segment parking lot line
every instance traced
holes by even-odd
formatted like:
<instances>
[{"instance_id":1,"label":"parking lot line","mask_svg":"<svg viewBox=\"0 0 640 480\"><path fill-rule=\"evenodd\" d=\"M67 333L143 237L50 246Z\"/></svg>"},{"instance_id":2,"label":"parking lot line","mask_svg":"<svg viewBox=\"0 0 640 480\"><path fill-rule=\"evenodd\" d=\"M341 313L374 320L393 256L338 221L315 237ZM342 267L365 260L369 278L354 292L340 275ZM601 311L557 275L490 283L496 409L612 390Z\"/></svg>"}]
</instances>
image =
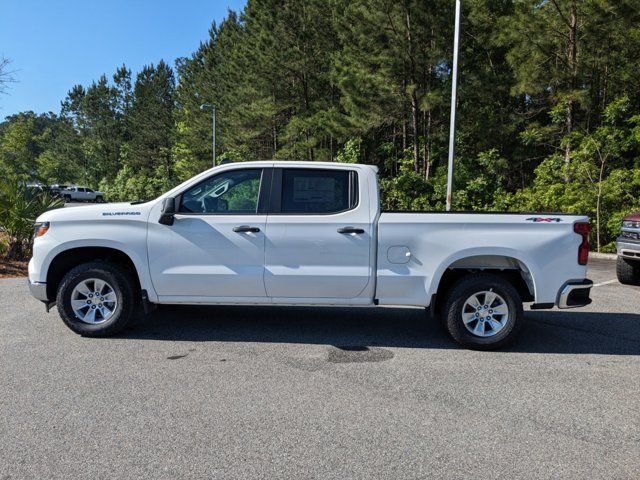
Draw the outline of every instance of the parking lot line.
<instances>
[{"instance_id":1,"label":"parking lot line","mask_svg":"<svg viewBox=\"0 0 640 480\"><path fill-rule=\"evenodd\" d=\"M610 280L594 284L593 287L597 287L606 285L616 283L618 282L617 279L613 279L611 280Z\"/></svg>"}]
</instances>

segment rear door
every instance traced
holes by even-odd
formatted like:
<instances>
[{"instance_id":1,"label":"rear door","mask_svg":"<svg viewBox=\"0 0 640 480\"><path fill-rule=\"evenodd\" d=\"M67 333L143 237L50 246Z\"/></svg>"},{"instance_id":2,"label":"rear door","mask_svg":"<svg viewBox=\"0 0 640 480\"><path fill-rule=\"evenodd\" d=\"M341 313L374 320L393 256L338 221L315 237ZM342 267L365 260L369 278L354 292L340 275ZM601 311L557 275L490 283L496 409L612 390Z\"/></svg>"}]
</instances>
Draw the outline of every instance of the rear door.
<instances>
[{"instance_id":1,"label":"rear door","mask_svg":"<svg viewBox=\"0 0 640 480\"><path fill-rule=\"evenodd\" d=\"M369 200L367 195L363 195L359 185L358 170L345 168L319 168L310 167L280 168L274 169L265 248L265 286L268 297L298 303L330 303L330 299L351 299L362 296L372 276L371 258L372 228L369 218Z\"/></svg>"}]
</instances>

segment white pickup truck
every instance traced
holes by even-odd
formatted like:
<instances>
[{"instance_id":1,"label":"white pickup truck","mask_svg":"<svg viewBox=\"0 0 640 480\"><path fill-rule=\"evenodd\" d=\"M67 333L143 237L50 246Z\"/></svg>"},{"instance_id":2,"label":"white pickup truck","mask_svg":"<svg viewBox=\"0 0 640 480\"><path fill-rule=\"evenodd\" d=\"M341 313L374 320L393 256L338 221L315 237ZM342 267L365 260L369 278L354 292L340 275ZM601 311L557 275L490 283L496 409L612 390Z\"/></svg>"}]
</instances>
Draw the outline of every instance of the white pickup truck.
<instances>
[{"instance_id":1,"label":"white pickup truck","mask_svg":"<svg viewBox=\"0 0 640 480\"><path fill-rule=\"evenodd\" d=\"M228 163L200 174L154 200L137 204L122 203L49 211L39 217L35 228L33 256L29 264L29 283L32 294L49 308L55 303L63 320L71 330L86 336L108 336L124 328L141 304L146 312L156 304L229 304L359 306L395 305L425 307L441 316L450 335L464 346L481 349L497 348L510 342L523 324L523 302L533 302L531 308L574 307L588 304L592 282L586 279L589 225L587 217L556 214L438 213L381 213L376 167L364 165L309 162L271 162Z\"/></svg>"},{"instance_id":2,"label":"white pickup truck","mask_svg":"<svg viewBox=\"0 0 640 480\"><path fill-rule=\"evenodd\" d=\"M104 201L104 194L101 192L92 190L92 189L84 187L68 187L64 189L57 192L59 196L63 198L65 202L77 201L103 203Z\"/></svg>"}]
</instances>

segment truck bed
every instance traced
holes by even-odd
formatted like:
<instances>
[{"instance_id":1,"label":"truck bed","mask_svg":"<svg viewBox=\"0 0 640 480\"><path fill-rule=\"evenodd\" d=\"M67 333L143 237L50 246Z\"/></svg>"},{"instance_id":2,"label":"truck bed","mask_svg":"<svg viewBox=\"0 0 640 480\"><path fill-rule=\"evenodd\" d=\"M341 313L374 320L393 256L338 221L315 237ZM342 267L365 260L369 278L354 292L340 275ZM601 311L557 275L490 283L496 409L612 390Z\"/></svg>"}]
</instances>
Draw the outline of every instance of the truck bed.
<instances>
[{"instance_id":1,"label":"truck bed","mask_svg":"<svg viewBox=\"0 0 640 480\"><path fill-rule=\"evenodd\" d=\"M452 268L479 269L492 268L521 270L537 303L555 303L560 289L566 280L585 278L586 267L577 263L578 248L582 241L580 235L573 233L573 223L589 221L586 216L552 213L475 213L457 212L453 213L431 212L383 212L378 219L377 279L376 296L380 304L396 304L410 296L416 305L422 305L432 297L445 271Z\"/></svg>"}]
</instances>

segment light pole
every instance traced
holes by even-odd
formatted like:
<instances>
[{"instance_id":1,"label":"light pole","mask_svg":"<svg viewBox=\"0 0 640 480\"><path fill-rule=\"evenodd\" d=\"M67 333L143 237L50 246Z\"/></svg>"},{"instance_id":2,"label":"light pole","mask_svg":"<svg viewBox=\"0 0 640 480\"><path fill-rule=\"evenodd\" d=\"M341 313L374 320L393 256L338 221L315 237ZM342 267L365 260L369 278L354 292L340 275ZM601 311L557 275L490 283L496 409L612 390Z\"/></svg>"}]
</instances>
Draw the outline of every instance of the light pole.
<instances>
[{"instance_id":1,"label":"light pole","mask_svg":"<svg viewBox=\"0 0 640 480\"><path fill-rule=\"evenodd\" d=\"M460 28L461 0L456 0L454 42L452 78L451 104L449 142L448 163L447 186L446 210L450 212L453 196L453 180L454 160L455 138L456 114L457 83L458 65L459 36Z\"/></svg>"},{"instance_id":2,"label":"light pole","mask_svg":"<svg viewBox=\"0 0 640 480\"><path fill-rule=\"evenodd\" d=\"M212 162L214 168L216 165L216 107L213 105L204 103L200 107L201 110L212 110Z\"/></svg>"}]
</instances>

